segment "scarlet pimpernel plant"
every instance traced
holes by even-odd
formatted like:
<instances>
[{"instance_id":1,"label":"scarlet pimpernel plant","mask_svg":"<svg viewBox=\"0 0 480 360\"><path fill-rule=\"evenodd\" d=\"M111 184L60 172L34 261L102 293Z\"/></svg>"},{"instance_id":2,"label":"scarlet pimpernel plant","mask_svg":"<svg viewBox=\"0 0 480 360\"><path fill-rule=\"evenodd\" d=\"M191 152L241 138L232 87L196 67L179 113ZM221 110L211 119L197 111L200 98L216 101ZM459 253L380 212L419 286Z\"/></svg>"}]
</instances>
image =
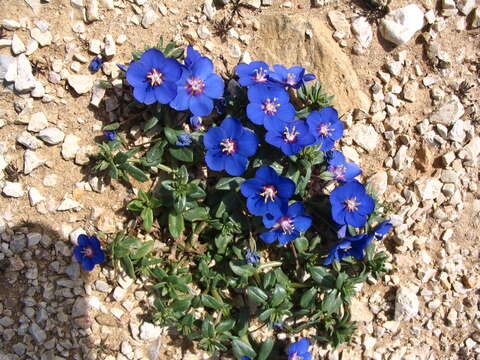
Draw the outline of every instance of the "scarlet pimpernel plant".
<instances>
[{"instance_id":1,"label":"scarlet pimpernel plant","mask_svg":"<svg viewBox=\"0 0 480 360\"><path fill-rule=\"evenodd\" d=\"M212 61L190 46L184 51L171 42L164 47L162 42L157 47L134 53L133 62L120 66L125 73L125 87L131 90L130 117L136 126L141 126L149 141L135 145L128 139L131 120L105 125L105 138L95 159L94 170L107 178L122 178L125 185L131 183L131 178L151 184L149 191L136 191L136 197L126 205L132 219L124 231L105 241L108 255L115 267L120 266L131 277L148 277L155 300L152 306L152 319L162 326L173 326L203 349L213 354L230 354L239 359L311 359L311 344L327 342L335 346L349 340L356 326L350 319L349 305L358 285L369 276L379 277L385 270L386 255L375 250L375 243L383 238L391 228L384 210L373 192L359 181L362 170L335 148L345 129L336 109L331 105L332 97L325 95L319 83L299 65L288 68L277 63L272 67L261 61L237 65L234 78L223 78L216 73ZM282 332L299 340L287 346L278 335ZM155 240L159 240L167 246L155 247Z\"/></svg>"}]
</instances>

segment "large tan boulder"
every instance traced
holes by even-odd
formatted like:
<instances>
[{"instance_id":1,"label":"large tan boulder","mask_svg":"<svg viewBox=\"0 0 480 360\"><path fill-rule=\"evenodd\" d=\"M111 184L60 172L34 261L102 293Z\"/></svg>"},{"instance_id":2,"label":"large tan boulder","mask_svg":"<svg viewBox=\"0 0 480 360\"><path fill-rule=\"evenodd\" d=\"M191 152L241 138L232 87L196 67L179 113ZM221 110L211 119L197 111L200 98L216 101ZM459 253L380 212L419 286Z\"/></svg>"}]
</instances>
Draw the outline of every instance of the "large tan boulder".
<instances>
[{"instance_id":1,"label":"large tan boulder","mask_svg":"<svg viewBox=\"0 0 480 360\"><path fill-rule=\"evenodd\" d=\"M261 24L252 58L256 60L262 60L270 64L282 64L286 66L300 65L306 68L308 72L314 73L320 81L325 92L329 95L334 95L333 105L342 113L358 108L368 111L370 106L370 99L361 89L359 81L349 58L332 38L332 30L326 25L326 19L312 16L298 15L269 15L258 18Z\"/></svg>"}]
</instances>

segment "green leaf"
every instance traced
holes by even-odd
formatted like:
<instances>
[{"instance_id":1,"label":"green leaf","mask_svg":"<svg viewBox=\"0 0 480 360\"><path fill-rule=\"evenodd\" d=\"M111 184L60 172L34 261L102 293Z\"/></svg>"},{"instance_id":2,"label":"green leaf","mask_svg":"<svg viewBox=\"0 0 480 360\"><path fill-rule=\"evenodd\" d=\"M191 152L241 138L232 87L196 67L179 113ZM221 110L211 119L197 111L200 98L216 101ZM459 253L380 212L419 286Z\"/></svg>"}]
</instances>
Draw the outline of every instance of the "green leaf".
<instances>
[{"instance_id":1,"label":"green leaf","mask_svg":"<svg viewBox=\"0 0 480 360\"><path fill-rule=\"evenodd\" d=\"M250 344L244 342L238 339L234 339L232 342L232 350L234 354L237 358L240 358L244 356L247 356L253 359L254 358L256 357L256 353Z\"/></svg>"},{"instance_id":2,"label":"green leaf","mask_svg":"<svg viewBox=\"0 0 480 360\"><path fill-rule=\"evenodd\" d=\"M152 116L150 119L145 122L144 127L144 131L147 131L151 129L157 125L159 121L159 120L156 116Z\"/></svg>"},{"instance_id":3,"label":"green leaf","mask_svg":"<svg viewBox=\"0 0 480 360\"><path fill-rule=\"evenodd\" d=\"M120 168L124 170L130 175L137 180L141 182L144 182L148 180L147 176L143 171L136 167L130 164L126 163L125 163L120 166Z\"/></svg>"},{"instance_id":4,"label":"green leaf","mask_svg":"<svg viewBox=\"0 0 480 360\"><path fill-rule=\"evenodd\" d=\"M258 355L257 360L267 360L273 348L274 344L274 340L270 337L263 342Z\"/></svg>"},{"instance_id":5,"label":"green leaf","mask_svg":"<svg viewBox=\"0 0 480 360\"><path fill-rule=\"evenodd\" d=\"M233 239L233 235L229 233L219 233L215 238L215 244L217 248L219 253L221 254L225 253L225 251L228 245Z\"/></svg>"},{"instance_id":6,"label":"green leaf","mask_svg":"<svg viewBox=\"0 0 480 360\"><path fill-rule=\"evenodd\" d=\"M211 323L212 321L208 317L204 319L202 323L202 336L205 338L213 338L215 334L214 331L214 327Z\"/></svg>"},{"instance_id":7,"label":"green leaf","mask_svg":"<svg viewBox=\"0 0 480 360\"><path fill-rule=\"evenodd\" d=\"M171 145L175 145L178 139L177 137L177 133L174 129L167 127L164 128L164 133L167 140Z\"/></svg>"},{"instance_id":8,"label":"green leaf","mask_svg":"<svg viewBox=\"0 0 480 360\"><path fill-rule=\"evenodd\" d=\"M236 275L247 278L253 275L254 271L255 271L253 267L249 264L247 264L240 266L235 264L231 261L230 260L229 265L231 269Z\"/></svg>"},{"instance_id":9,"label":"green leaf","mask_svg":"<svg viewBox=\"0 0 480 360\"><path fill-rule=\"evenodd\" d=\"M120 125L120 123L118 122L113 122L115 123L111 123L103 127L103 130L106 131L111 131L119 129Z\"/></svg>"},{"instance_id":10,"label":"green leaf","mask_svg":"<svg viewBox=\"0 0 480 360\"><path fill-rule=\"evenodd\" d=\"M245 181L245 179L241 177L222 177L217 183L215 187L216 190L232 190L236 189L239 185Z\"/></svg>"},{"instance_id":11,"label":"green leaf","mask_svg":"<svg viewBox=\"0 0 480 360\"><path fill-rule=\"evenodd\" d=\"M203 306L211 308L215 310L219 310L223 309L224 305L212 296L206 294L202 294L201 297L202 304Z\"/></svg>"},{"instance_id":12,"label":"green leaf","mask_svg":"<svg viewBox=\"0 0 480 360\"><path fill-rule=\"evenodd\" d=\"M113 179L117 179L119 177L120 173L119 169L114 165L112 163L109 168L109 173L108 171L109 176Z\"/></svg>"},{"instance_id":13,"label":"green leaf","mask_svg":"<svg viewBox=\"0 0 480 360\"><path fill-rule=\"evenodd\" d=\"M145 156L146 161L146 165L150 166L154 166L159 164L161 162L164 151L164 146L165 148L166 143L165 141L161 141L156 143L147 151L147 152Z\"/></svg>"},{"instance_id":14,"label":"green leaf","mask_svg":"<svg viewBox=\"0 0 480 360\"><path fill-rule=\"evenodd\" d=\"M140 259L144 257L152 250L154 243L153 239L152 241L148 241L142 244L142 246L137 249L133 254L131 257L133 260Z\"/></svg>"},{"instance_id":15,"label":"green leaf","mask_svg":"<svg viewBox=\"0 0 480 360\"><path fill-rule=\"evenodd\" d=\"M257 287L251 286L250 285L247 289L247 294L250 300L260 305L265 304L268 299L268 295L261 289Z\"/></svg>"},{"instance_id":16,"label":"green leaf","mask_svg":"<svg viewBox=\"0 0 480 360\"><path fill-rule=\"evenodd\" d=\"M276 307L282 303L283 303L286 298L287 294L285 288L277 284L275 287L271 301L271 303L270 301L272 307Z\"/></svg>"},{"instance_id":17,"label":"green leaf","mask_svg":"<svg viewBox=\"0 0 480 360\"><path fill-rule=\"evenodd\" d=\"M296 248L299 253L303 253L308 249L309 243L307 238L305 237L300 237L294 240L294 244Z\"/></svg>"},{"instance_id":18,"label":"green leaf","mask_svg":"<svg viewBox=\"0 0 480 360\"><path fill-rule=\"evenodd\" d=\"M170 212L168 216L169 231L173 238L177 239L183 233L184 229L184 220L183 215L174 213L175 212Z\"/></svg>"},{"instance_id":19,"label":"green leaf","mask_svg":"<svg viewBox=\"0 0 480 360\"><path fill-rule=\"evenodd\" d=\"M266 321L275 311L276 310L271 308L264 311L259 315L259 319L262 321Z\"/></svg>"},{"instance_id":20,"label":"green leaf","mask_svg":"<svg viewBox=\"0 0 480 360\"><path fill-rule=\"evenodd\" d=\"M330 275L328 271L323 267L319 266L313 266L309 268L309 271L312 277L317 283L322 284L326 276Z\"/></svg>"},{"instance_id":21,"label":"green leaf","mask_svg":"<svg viewBox=\"0 0 480 360\"><path fill-rule=\"evenodd\" d=\"M184 219L190 222L206 220L210 219L209 218L209 210L208 208L200 207L196 207L190 209L185 212L184 213Z\"/></svg>"},{"instance_id":22,"label":"green leaf","mask_svg":"<svg viewBox=\"0 0 480 360\"><path fill-rule=\"evenodd\" d=\"M128 256L125 256L120 259L122 266L127 275L133 279L135 279L136 278L134 269L133 264L131 260Z\"/></svg>"},{"instance_id":23,"label":"green leaf","mask_svg":"<svg viewBox=\"0 0 480 360\"><path fill-rule=\"evenodd\" d=\"M192 184L189 184L187 189L188 195L191 199L198 199L206 197L206 193L205 192L199 185L191 183Z\"/></svg>"},{"instance_id":24,"label":"green leaf","mask_svg":"<svg viewBox=\"0 0 480 360\"><path fill-rule=\"evenodd\" d=\"M336 289L332 289L323 300L321 306L322 310L329 314L334 313L338 311L342 303L342 300L340 295Z\"/></svg>"},{"instance_id":25,"label":"green leaf","mask_svg":"<svg viewBox=\"0 0 480 360\"><path fill-rule=\"evenodd\" d=\"M153 210L149 208L143 208L142 212L140 214L141 219L142 217L143 223L143 228L144 228L146 232L150 232L151 229L152 231L153 219Z\"/></svg>"},{"instance_id":26,"label":"green leaf","mask_svg":"<svg viewBox=\"0 0 480 360\"><path fill-rule=\"evenodd\" d=\"M172 156L178 160L185 162L193 162L193 151L189 148L184 147L182 148L170 148L169 151Z\"/></svg>"},{"instance_id":27,"label":"green leaf","mask_svg":"<svg viewBox=\"0 0 480 360\"><path fill-rule=\"evenodd\" d=\"M229 319L219 323L216 327L216 331L217 333L221 333L229 331L234 327L236 322L235 321L234 319Z\"/></svg>"},{"instance_id":28,"label":"green leaf","mask_svg":"<svg viewBox=\"0 0 480 360\"><path fill-rule=\"evenodd\" d=\"M176 300L170 305L173 311L178 312L186 312L190 307L191 302L191 298L187 298L189 299L180 300Z\"/></svg>"},{"instance_id":29,"label":"green leaf","mask_svg":"<svg viewBox=\"0 0 480 360\"><path fill-rule=\"evenodd\" d=\"M300 306L303 308L309 308L317 292L317 289L315 288L311 288L304 292L300 300Z\"/></svg>"},{"instance_id":30,"label":"green leaf","mask_svg":"<svg viewBox=\"0 0 480 360\"><path fill-rule=\"evenodd\" d=\"M127 161L129 157L127 153L125 152L119 152L114 156L114 160L115 164L119 165L123 164Z\"/></svg>"},{"instance_id":31,"label":"green leaf","mask_svg":"<svg viewBox=\"0 0 480 360\"><path fill-rule=\"evenodd\" d=\"M138 199L134 199L136 200L133 200L127 204L127 210L133 211L136 212L141 212L144 207L144 203L140 200Z\"/></svg>"}]
</instances>

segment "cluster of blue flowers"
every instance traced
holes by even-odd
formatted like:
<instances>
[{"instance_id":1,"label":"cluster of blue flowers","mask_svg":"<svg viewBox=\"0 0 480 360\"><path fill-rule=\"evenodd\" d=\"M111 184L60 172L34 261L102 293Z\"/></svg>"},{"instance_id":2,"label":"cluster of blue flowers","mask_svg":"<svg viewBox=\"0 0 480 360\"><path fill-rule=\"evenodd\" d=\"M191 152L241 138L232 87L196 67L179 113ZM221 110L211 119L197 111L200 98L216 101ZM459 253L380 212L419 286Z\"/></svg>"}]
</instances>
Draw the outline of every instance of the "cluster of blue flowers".
<instances>
[{"instance_id":1,"label":"cluster of blue flowers","mask_svg":"<svg viewBox=\"0 0 480 360\"><path fill-rule=\"evenodd\" d=\"M213 72L213 64L211 60L203 56L190 45L187 49L187 54L183 65L173 58L166 58L159 49L149 49L142 54L139 60L131 63L126 73L127 80L133 88L133 96L139 102L149 105L154 103L169 104L173 109L181 111L188 110L195 116L207 116L212 112L214 105L213 100L222 98L224 89L224 82L222 78Z\"/></svg>"},{"instance_id":2,"label":"cluster of blue flowers","mask_svg":"<svg viewBox=\"0 0 480 360\"><path fill-rule=\"evenodd\" d=\"M301 338L300 340L289 345L287 352L288 352L288 360L312 360L312 355L310 351L309 352L310 343L307 338ZM243 356L240 360L253 360L247 356Z\"/></svg>"}]
</instances>

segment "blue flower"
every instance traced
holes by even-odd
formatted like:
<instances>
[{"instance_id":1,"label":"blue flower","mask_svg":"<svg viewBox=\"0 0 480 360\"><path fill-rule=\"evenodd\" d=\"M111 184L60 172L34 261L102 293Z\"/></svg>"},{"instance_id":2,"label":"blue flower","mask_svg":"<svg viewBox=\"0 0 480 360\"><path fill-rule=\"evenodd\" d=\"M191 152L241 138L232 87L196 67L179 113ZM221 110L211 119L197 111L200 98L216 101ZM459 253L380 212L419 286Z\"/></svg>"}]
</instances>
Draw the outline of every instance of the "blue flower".
<instances>
[{"instance_id":1,"label":"blue flower","mask_svg":"<svg viewBox=\"0 0 480 360\"><path fill-rule=\"evenodd\" d=\"M99 240L94 236L90 237L82 234L77 239L78 245L74 248L73 252L76 259L81 265L83 269L87 271L91 271L97 263L98 264L105 262L105 254L101 247Z\"/></svg>"},{"instance_id":2,"label":"blue flower","mask_svg":"<svg viewBox=\"0 0 480 360\"><path fill-rule=\"evenodd\" d=\"M288 351L288 360L309 360L313 359L311 354L308 350L310 345L309 341L307 338L303 338L296 342L293 343L289 346Z\"/></svg>"},{"instance_id":3,"label":"blue flower","mask_svg":"<svg viewBox=\"0 0 480 360\"><path fill-rule=\"evenodd\" d=\"M371 233L367 233L345 238L345 239L334 246L330 249L329 254L322 264L326 265L330 265L334 261L340 262L339 261L346 257L352 256L359 260L363 259L365 255L364 250L373 239L375 235Z\"/></svg>"},{"instance_id":4,"label":"blue flower","mask_svg":"<svg viewBox=\"0 0 480 360\"><path fill-rule=\"evenodd\" d=\"M252 122L258 125L264 125L267 130L274 130L277 123L292 122L295 117L295 109L289 101L289 96L286 90L280 87L254 86L248 89L248 98L250 102L247 106L247 116Z\"/></svg>"},{"instance_id":5,"label":"blue flower","mask_svg":"<svg viewBox=\"0 0 480 360\"><path fill-rule=\"evenodd\" d=\"M381 240L390 230L392 225L389 221L384 221L377 225L371 232L350 237L345 238L345 239L331 248L327 257L322 264L328 265L335 261L340 261L345 257L352 256L359 260L363 259L365 255L364 251L373 239Z\"/></svg>"},{"instance_id":6,"label":"blue flower","mask_svg":"<svg viewBox=\"0 0 480 360\"><path fill-rule=\"evenodd\" d=\"M182 74L177 83L177 96L170 102L170 106L176 110L182 111L189 109L195 116L207 116L213 111L213 99L218 99L223 96L224 86L224 82L222 78L213 72L213 64L211 60L205 57L195 57L191 61L189 66L182 68Z\"/></svg>"},{"instance_id":7,"label":"blue flower","mask_svg":"<svg viewBox=\"0 0 480 360\"><path fill-rule=\"evenodd\" d=\"M242 183L240 188L241 192L247 199L247 208L253 215L262 216L268 213L278 213L281 208L285 208L288 203L288 199L295 193L295 183L290 179L278 175L274 169L268 166L261 166L256 172L255 177L247 180Z\"/></svg>"},{"instance_id":8,"label":"blue flower","mask_svg":"<svg viewBox=\"0 0 480 360\"><path fill-rule=\"evenodd\" d=\"M353 181L337 187L330 193L330 202L332 207L331 212L333 220L340 225L346 224L355 227L362 227L365 223L369 214L373 212L375 205L374 200L367 194L363 185L357 181Z\"/></svg>"},{"instance_id":9,"label":"blue flower","mask_svg":"<svg viewBox=\"0 0 480 360\"><path fill-rule=\"evenodd\" d=\"M165 58L162 52L156 49L149 49L143 53L139 61L132 62L127 71L126 76L128 83L134 88L133 95L137 101L148 105L157 102L164 104L169 103L176 95L176 82L180 77L182 72L180 64L176 60L169 58Z\"/></svg>"},{"instance_id":10,"label":"blue flower","mask_svg":"<svg viewBox=\"0 0 480 360\"><path fill-rule=\"evenodd\" d=\"M271 130L266 133L265 140L268 143L281 149L285 155L290 156L298 153L306 146L313 144L315 142L315 138L310 133L308 127L305 122L297 120L290 123L282 123L278 122L274 124L274 130Z\"/></svg>"},{"instance_id":11,"label":"blue flower","mask_svg":"<svg viewBox=\"0 0 480 360\"><path fill-rule=\"evenodd\" d=\"M179 147L187 147L191 145L192 144L192 140L190 135L186 133L182 133L178 135L177 138L178 139L175 145Z\"/></svg>"},{"instance_id":12,"label":"blue flower","mask_svg":"<svg viewBox=\"0 0 480 360\"><path fill-rule=\"evenodd\" d=\"M375 238L378 240L382 239L391 229L393 226L391 222L387 221L383 221L374 228L372 232L375 234Z\"/></svg>"},{"instance_id":13,"label":"blue flower","mask_svg":"<svg viewBox=\"0 0 480 360\"><path fill-rule=\"evenodd\" d=\"M239 176L244 173L248 162L248 158L256 153L259 142L258 138L254 132L248 129L243 127L239 120L229 117L224 119L221 125L216 127L210 128L203 138L203 143L207 150L205 158L207 165L211 170L218 171L224 170L229 174L233 176Z\"/></svg>"},{"instance_id":14,"label":"blue flower","mask_svg":"<svg viewBox=\"0 0 480 360\"><path fill-rule=\"evenodd\" d=\"M95 72L99 70L103 63L104 62L101 56L99 55L98 55L92 59L88 67L89 70L93 72Z\"/></svg>"},{"instance_id":15,"label":"blue flower","mask_svg":"<svg viewBox=\"0 0 480 360\"><path fill-rule=\"evenodd\" d=\"M300 88L305 82L313 80L316 78L313 74L305 74L305 69L299 66L295 66L288 68L282 65L273 65L274 71L269 73L269 78L274 81L284 86L290 87L296 89Z\"/></svg>"},{"instance_id":16,"label":"blue flower","mask_svg":"<svg viewBox=\"0 0 480 360\"><path fill-rule=\"evenodd\" d=\"M104 136L108 139L106 140L112 141L116 140L117 135L117 131L115 130L107 130L103 132Z\"/></svg>"},{"instance_id":17,"label":"blue flower","mask_svg":"<svg viewBox=\"0 0 480 360\"><path fill-rule=\"evenodd\" d=\"M333 150L326 153L327 161L329 165L327 169L333 175L333 179L342 182L347 182L353 180L354 178L362 173L362 171L356 164L351 162L347 162L345 157L342 152L337 150Z\"/></svg>"},{"instance_id":18,"label":"blue flower","mask_svg":"<svg viewBox=\"0 0 480 360\"><path fill-rule=\"evenodd\" d=\"M338 112L332 107L325 107L318 111L313 111L307 116L307 121L310 131L316 138L316 144L320 144L320 151L326 151L332 149L336 140L340 139L343 134L343 123L338 118Z\"/></svg>"},{"instance_id":19,"label":"blue flower","mask_svg":"<svg viewBox=\"0 0 480 360\"><path fill-rule=\"evenodd\" d=\"M247 249L246 252L245 259L246 257L246 262L249 264L257 264L260 260L260 258L256 251L253 251L253 252L249 249Z\"/></svg>"},{"instance_id":20,"label":"blue flower","mask_svg":"<svg viewBox=\"0 0 480 360\"><path fill-rule=\"evenodd\" d=\"M273 229L262 234L261 234L260 238L265 242L270 244L278 239L280 245L284 245L296 239L300 234L300 232L305 232L311 226L312 220L310 216L304 214L304 208L303 204L299 202L295 202L286 208L284 207L280 209L280 211L273 214L267 214L263 216L263 223L266 228L271 228Z\"/></svg>"},{"instance_id":21,"label":"blue flower","mask_svg":"<svg viewBox=\"0 0 480 360\"><path fill-rule=\"evenodd\" d=\"M197 116L191 116L189 120L190 125L194 131L197 131L201 129L202 125L202 118Z\"/></svg>"},{"instance_id":22,"label":"blue flower","mask_svg":"<svg viewBox=\"0 0 480 360\"><path fill-rule=\"evenodd\" d=\"M247 356L244 356L239 360L250 360L252 359Z\"/></svg>"},{"instance_id":23,"label":"blue flower","mask_svg":"<svg viewBox=\"0 0 480 360\"><path fill-rule=\"evenodd\" d=\"M236 66L236 72L239 77L239 83L243 86L249 87L255 85L273 85L269 78L270 68L269 70L269 65L264 62L259 61L255 61L248 64L240 64Z\"/></svg>"}]
</instances>

